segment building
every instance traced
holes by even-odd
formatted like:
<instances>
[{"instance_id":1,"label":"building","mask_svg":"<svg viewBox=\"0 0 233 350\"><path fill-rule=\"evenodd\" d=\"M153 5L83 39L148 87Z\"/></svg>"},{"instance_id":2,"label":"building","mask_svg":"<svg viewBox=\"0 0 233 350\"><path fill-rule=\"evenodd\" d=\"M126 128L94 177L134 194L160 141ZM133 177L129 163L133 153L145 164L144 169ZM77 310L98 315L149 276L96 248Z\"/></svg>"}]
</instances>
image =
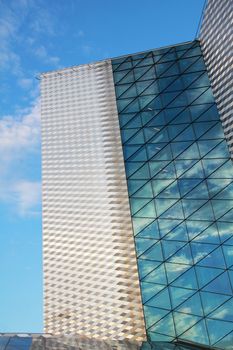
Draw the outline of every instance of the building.
<instances>
[{"instance_id":1,"label":"building","mask_svg":"<svg viewBox=\"0 0 233 350\"><path fill-rule=\"evenodd\" d=\"M139 342L147 339L151 341L172 342L178 340L195 342L230 350L233 343L233 253L233 167L224 132L228 135L225 121L229 119L227 100L222 104L218 74L212 68L206 36L210 31L205 29L209 22L210 7L223 2L209 1L201 30L201 45L198 40L85 65L41 74L42 109L43 207L45 315L45 332L56 334L78 334L97 339L126 339Z\"/></svg>"},{"instance_id":2,"label":"building","mask_svg":"<svg viewBox=\"0 0 233 350\"><path fill-rule=\"evenodd\" d=\"M210 78L213 91L225 132L225 136L229 144L232 158L233 146L233 132L232 128L233 122L233 95L232 91L233 63L233 0L208 0L206 2L199 35L209 76Z\"/></svg>"}]
</instances>

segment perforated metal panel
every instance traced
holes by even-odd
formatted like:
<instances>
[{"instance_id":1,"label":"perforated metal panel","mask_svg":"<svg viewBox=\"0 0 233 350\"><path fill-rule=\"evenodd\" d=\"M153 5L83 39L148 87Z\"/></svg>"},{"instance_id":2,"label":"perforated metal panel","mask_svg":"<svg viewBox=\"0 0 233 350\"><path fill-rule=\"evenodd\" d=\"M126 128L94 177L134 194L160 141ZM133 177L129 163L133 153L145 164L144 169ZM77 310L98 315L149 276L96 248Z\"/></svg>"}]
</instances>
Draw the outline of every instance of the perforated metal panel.
<instances>
[{"instance_id":1,"label":"perforated metal panel","mask_svg":"<svg viewBox=\"0 0 233 350\"><path fill-rule=\"evenodd\" d=\"M200 32L200 38L205 60L213 91L223 124L225 134L229 144L231 153L231 157L233 157L233 77L233 0L207 0Z\"/></svg>"},{"instance_id":2,"label":"perforated metal panel","mask_svg":"<svg viewBox=\"0 0 233 350\"><path fill-rule=\"evenodd\" d=\"M95 338L108 338L141 340L145 338L144 323L130 214L116 104L111 65L110 60L82 66L41 75L42 108L42 145L43 167L43 216L45 327L46 332L58 334L81 334Z\"/></svg>"}]
</instances>

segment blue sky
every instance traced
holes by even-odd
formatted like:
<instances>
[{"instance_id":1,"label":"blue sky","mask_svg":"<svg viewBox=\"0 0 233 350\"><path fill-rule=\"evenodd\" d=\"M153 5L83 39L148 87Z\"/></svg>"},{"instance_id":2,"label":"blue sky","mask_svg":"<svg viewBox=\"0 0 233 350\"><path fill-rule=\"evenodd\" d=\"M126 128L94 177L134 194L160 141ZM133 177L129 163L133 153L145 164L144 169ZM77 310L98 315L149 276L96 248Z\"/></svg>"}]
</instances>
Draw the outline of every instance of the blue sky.
<instances>
[{"instance_id":1,"label":"blue sky","mask_svg":"<svg viewBox=\"0 0 233 350\"><path fill-rule=\"evenodd\" d=\"M41 210L41 169L40 136L39 82L36 78L40 72L93 61L177 43L194 39L203 6L204 0L62 0L0 0L0 98L1 102L0 117L0 272L1 279L0 298L0 332L41 332L43 328L42 321L42 245Z\"/></svg>"}]
</instances>

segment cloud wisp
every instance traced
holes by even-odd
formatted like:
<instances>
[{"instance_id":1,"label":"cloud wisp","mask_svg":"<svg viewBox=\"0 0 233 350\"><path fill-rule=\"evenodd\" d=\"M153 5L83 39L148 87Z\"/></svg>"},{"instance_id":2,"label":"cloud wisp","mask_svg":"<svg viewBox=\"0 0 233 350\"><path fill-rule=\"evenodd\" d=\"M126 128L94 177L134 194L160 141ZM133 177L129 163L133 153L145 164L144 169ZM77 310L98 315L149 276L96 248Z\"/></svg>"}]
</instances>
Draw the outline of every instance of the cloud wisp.
<instances>
[{"instance_id":1,"label":"cloud wisp","mask_svg":"<svg viewBox=\"0 0 233 350\"><path fill-rule=\"evenodd\" d=\"M40 105L38 100L30 109L23 110L16 116L6 116L0 119L0 201L16 208L19 215L33 215L37 212L40 205L40 181L28 178L27 172L24 168L24 161L26 161L28 157L37 156L40 149Z\"/></svg>"}]
</instances>

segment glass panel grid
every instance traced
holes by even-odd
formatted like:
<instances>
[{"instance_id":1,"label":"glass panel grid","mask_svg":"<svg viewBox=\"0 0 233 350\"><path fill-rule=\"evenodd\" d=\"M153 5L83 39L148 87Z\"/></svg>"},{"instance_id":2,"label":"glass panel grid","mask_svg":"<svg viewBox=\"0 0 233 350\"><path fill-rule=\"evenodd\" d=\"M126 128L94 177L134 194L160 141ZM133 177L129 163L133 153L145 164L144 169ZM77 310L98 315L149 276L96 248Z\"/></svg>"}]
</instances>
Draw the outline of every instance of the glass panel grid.
<instances>
[{"instance_id":1,"label":"glass panel grid","mask_svg":"<svg viewBox=\"0 0 233 350\"><path fill-rule=\"evenodd\" d=\"M233 300L233 256L232 252L233 232L233 169L226 143L198 42L191 43L169 48L128 57L124 59L132 63L131 69L126 70L121 80L117 80L118 72L122 73L123 63L118 67L113 61L115 85L129 194L143 304L148 337L152 340L164 340L171 341L177 338L192 341L198 341L206 345L225 344L232 340L233 324L232 312Z\"/></svg>"}]
</instances>

